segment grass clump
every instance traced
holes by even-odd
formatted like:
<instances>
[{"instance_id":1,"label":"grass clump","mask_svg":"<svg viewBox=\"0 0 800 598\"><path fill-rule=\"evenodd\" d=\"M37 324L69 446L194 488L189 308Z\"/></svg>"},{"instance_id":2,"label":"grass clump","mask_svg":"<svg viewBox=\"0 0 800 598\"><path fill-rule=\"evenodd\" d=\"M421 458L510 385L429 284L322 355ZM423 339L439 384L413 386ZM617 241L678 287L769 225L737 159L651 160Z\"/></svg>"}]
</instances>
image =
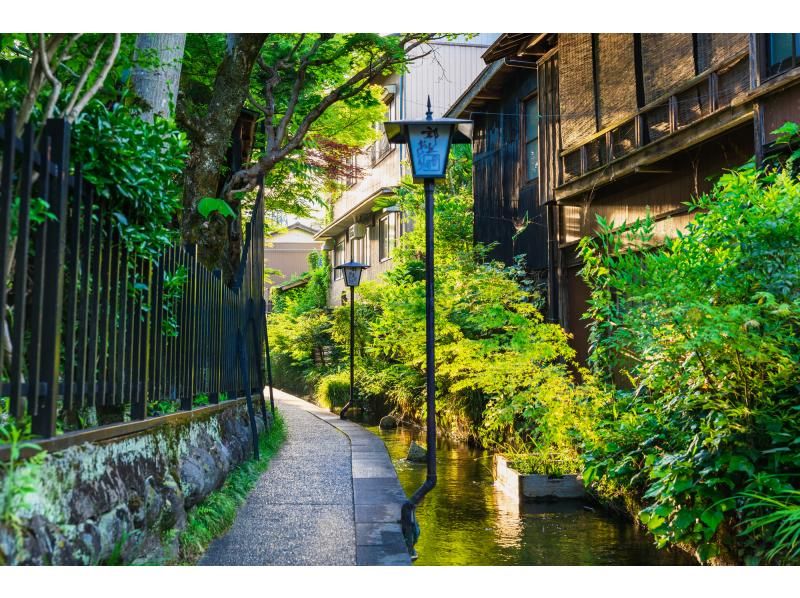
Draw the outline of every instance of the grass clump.
<instances>
[{"instance_id":1,"label":"grass clump","mask_svg":"<svg viewBox=\"0 0 800 598\"><path fill-rule=\"evenodd\" d=\"M180 549L177 564L189 565L195 564L204 553L212 541L226 532L233 523L238 511L257 481L267 468L271 459L286 438L286 425L280 414L276 412L274 422L270 430L262 435L259 441L261 457L259 461L247 460L233 469L222 486L211 494L201 503L190 510L187 514L187 526L179 535L179 545Z\"/></svg>"},{"instance_id":2,"label":"grass clump","mask_svg":"<svg viewBox=\"0 0 800 598\"><path fill-rule=\"evenodd\" d=\"M327 375L321 378L317 386L315 396L319 405L330 410L343 407L349 399L350 384L349 383L349 372L345 370Z\"/></svg>"},{"instance_id":3,"label":"grass clump","mask_svg":"<svg viewBox=\"0 0 800 598\"><path fill-rule=\"evenodd\" d=\"M523 475L545 475L553 477L559 477L570 474L580 473L582 469L580 458L577 452L566 449L559 449L555 448L549 450L545 449L540 451L528 453L507 452L506 456L510 467Z\"/></svg>"}]
</instances>

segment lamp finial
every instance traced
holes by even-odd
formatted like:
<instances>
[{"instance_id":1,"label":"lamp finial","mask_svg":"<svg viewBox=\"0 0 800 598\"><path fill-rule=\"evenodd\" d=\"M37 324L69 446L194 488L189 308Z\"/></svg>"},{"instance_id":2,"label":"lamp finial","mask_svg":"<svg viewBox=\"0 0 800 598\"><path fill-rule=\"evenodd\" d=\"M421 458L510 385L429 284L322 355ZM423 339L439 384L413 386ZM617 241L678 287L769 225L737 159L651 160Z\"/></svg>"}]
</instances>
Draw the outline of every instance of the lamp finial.
<instances>
[{"instance_id":1,"label":"lamp finial","mask_svg":"<svg viewBox=\"0 0 800 598\"><path fill-rule=\"evenodd\" d=\"M428 95L427 100L427 105L426 120L432 120L432 115L431 104L430 95Z\"/></svg>"}]
</instances>

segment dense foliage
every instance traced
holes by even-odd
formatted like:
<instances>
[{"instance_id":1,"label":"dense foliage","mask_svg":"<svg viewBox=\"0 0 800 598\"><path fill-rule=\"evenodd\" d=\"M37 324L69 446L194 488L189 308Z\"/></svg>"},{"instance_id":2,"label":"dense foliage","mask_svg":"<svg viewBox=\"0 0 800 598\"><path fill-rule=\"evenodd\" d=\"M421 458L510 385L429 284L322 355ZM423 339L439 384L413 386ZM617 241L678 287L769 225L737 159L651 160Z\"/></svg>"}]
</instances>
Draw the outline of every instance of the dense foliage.
<instances>
[{"instance_id":1,"label":"dense foliage","mask_svg":"<svg viewBox=\"0 0 800 598\"><path fill-rule=\"evenodd\" d=\"M545 323L538 309L542 298L526 283L522 266L509 267L485 260L486 248L472 244L471 160L468 150L455 149L446 183L438 185L435 199L437 416L443 429L510 451L536 452L541 465L571 471L578 467L578 443L584 431L580 429L599 398L588 371L582 371L584 384L578 383L573 373L580 370L565 333L558 325ZM423 196L419 186L404 184L393 199L415 227L401 237L392 257L394 267L382 280L362 283L357 292L357 388L361 401L382 397L405 419L424 420L425 327L424 234ZM327 394L335 381L337 390L343 379L334 366L325 368L311 359L314 343L335 343L339 355L346 355L349 338L349 306L337 307L329 316L320 303L313 309L287 315L299 302L280 314L270 316L276 349L307 375L324 376L318 390Z\"/></svg>"},{"instance_id":2,"label":"dense foliage","mask_svg":"<svg viewBox=\"0 0 800 598\"><path fill-rule=\"evenodd\" d=\"M74 124L72 152L74 163L79 164L86 179L94 185L99 195L105 198L130 249L141 255L156 255L176 237L175 219L181 204L181 175L188 145L185 135L170 121L157 117L152 124L142 120L136 112L125 108L124 104L116 103L109 109L95 100Z\"/></svg>"},{"instance_id":3,"label":"dense foliage","mask_svg":"<svg viewBox=\"0 0 800 598\"><path fill-rule=\"evenodd\" d=\"M273 290L269 329L276 384L286 389L302 394L310 393L322 373L332 366L334 355L328 355L328 363L321 349L331 345L330 332L330 318L326 308L328 288L330 281L330 265L326 254L313 252L309 256L308 283L286 291ZM318 371L315 359L315 352L321 369Z\"/></svg>"},{"instance_id":4,"label":"dense foliage","mask_svg":"<svg viewBox=\"0 0 800 598\"><path fill-rule=\"evenodd\" d=\"M623 374L630 385L619 384L614 400L602 408L594 438L587 437L587 478L601 478L635 493L643 503L642 517L661 545L679 542L697 547L701 560L717 556L756 562L797 556L799 526L796 518L785 550L774 550L773 535L780 521L757 519L779 506L797 508L797 490L800 479L800 250L800 182L790 163L758 170L751 164L723 175L712 191L690 202L697 216L684 232L652 250L653 222L649 219L614 231L614 224L601 221L598 237L582 240L583 275L593 291L587 316L591 321L591 365L611 385Z\"/></svg>"}]
</instances>

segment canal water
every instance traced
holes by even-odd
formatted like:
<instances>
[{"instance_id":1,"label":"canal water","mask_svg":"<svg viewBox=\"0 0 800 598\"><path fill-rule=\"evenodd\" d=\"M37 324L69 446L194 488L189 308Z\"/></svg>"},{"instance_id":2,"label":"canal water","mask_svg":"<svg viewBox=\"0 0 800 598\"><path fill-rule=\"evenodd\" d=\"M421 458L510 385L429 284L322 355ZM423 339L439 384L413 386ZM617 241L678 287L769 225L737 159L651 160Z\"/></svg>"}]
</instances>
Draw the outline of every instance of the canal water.
<instances>
[{"instance_id":1,"label":"canal water","mask_svg":"<svg viewBox=\"0 0 800 598\"><path fill-rule=\"evenodd\" d=\"M440 438L437 448L438 479L436 488L427 495L416 510L421 533L416 547L419 557L414 564L424 565L693 565L695 561L683 552L656 549L651 536L632 524L580 503L526 504L520 509L493 486L490 453ZM413 438L424 442L424 435L413 429L380 430L376 425L367 427L384 440L406 494L410 495L425 479L426 465L405 461L408 448Z\"/></svg>"}]
</instances>

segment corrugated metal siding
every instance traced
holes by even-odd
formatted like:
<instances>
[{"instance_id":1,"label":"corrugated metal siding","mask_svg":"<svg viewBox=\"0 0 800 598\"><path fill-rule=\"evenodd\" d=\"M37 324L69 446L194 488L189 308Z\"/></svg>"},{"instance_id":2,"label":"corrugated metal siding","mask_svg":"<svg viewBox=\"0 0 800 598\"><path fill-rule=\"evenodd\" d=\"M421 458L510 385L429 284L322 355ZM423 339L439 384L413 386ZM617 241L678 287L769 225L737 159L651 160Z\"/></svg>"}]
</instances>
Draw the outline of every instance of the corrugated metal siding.
<instances>
[{"instance_id":1,"label":"corrugated metal siding","mask_svg":"<svg viewBox=\"0 0 800 598\"><path fill-rule=\"evenodd\" d=\"M585 137L589 136L597 131L595 115L594 92L594 80L592 58L592 34L576 34L559 34L559 53L561 65L559 72L559 85L562 145L565 149L575 144Z\"/></svg>"},{"instance_id":2,"label":"corrugated metal siding","mask_svg":"<svg viewBox=\"0 0 800 598\"><path fill-rule=\"evenodd\" d=\"M596 50L599 129L604 129L634 115L637 111L636 82L634 64L634 51L633 34L598 34L596 40Z\"/></svg>"},{"instance_id":3,"label":"corrugated metal siding","mask_svg":"<svg viewBox=\"0 0 800 598\"><path fill-rule=\"evenodd\" d=\"M695 74L695 66L693 44L693 35L689 33L641 33L643 78L645 103L649 103L663 96L671 88L685 80L692 78Z\"/></svg>"},{"instance_id":4,"label":"corrugated metal siding","mask_svg":"<svg viewBox=\"0 0 800 598\"><path fill-rule=\"evenodd\" d=\"M422 52L432 49L433 53L413 62L405 79L403 102L405 102L404 118L425 118L427 98L430 94L434 116L441 116L456 100L478 75L485 65L480 57L486 48L482 46L473 46L439 43L421 47Z\"/></svg>"}]
</instances>

